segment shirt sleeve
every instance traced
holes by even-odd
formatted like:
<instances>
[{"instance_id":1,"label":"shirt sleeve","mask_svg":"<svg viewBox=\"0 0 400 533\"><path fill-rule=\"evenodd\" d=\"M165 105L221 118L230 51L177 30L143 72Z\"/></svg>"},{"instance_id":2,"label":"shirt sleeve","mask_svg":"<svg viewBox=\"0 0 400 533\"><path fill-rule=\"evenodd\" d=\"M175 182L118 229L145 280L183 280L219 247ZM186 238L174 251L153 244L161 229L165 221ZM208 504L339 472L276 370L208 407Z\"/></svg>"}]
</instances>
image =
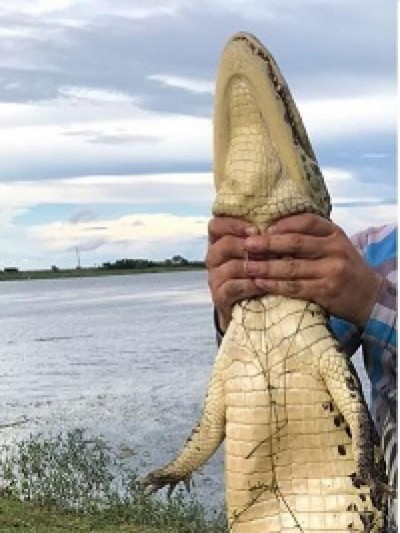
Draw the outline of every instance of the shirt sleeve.
<instances>
[{"instance_id":1,"label":"shirt sleeve","mask_svg":"<svg viewBox=\"0 0 400 533\"><path fill-rule=\"evenodd\" d=\"M368 343L374 346L388 351L397 357L397 287L392 283L385 279L382 285L376 302L373 308L370 316L363 330L361 337L362 343Z\"/></svg>"},{"instance_id":2,"label":"shirt sleeve","mask_svg":"<svg viewBox=\"0 0 400 533\"><path fill-rule=\"evenodd\" d=\"M369 318L363 329L358 329L355 325L336 317L331 317L330 325L333 331L346 353L351 357L360 346L374 348L375 352L386 349L395 354L397 353L396 347L397 335L396 327L397 323L397 288L395 284L388 280L385 274L392 273L393 269L387 267L382 270L381 266L392 263L395 252L396 234L395 229L389 232L387 227L380 228L370 228L353 236L351 240L354 246L369 264L373 268L382 275L384 279Z\"/></svg>"}]
</instances>

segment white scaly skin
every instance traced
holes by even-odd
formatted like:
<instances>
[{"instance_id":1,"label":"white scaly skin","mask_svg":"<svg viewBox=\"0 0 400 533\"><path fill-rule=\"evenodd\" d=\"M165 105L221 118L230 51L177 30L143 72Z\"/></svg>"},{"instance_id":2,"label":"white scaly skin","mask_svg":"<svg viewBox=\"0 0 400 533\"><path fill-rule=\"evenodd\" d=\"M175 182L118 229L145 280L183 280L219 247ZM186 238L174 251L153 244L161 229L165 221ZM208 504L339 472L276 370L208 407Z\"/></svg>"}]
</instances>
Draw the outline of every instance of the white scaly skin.
<instances>
[{"instance_id":1,"label":"white scaly skin","mask_svg":"<svg viewBox=\"0 0 400 533\"><path fill-rule=\"evenodd\" d=\"M172 489L180 481L188 481L190 475L207 461L225 438L226 442L226 482L229 529L235 533L322 532L384 532L382 502L374 465L371 423L354 370L329 331L324 310L314 303L277 296L268 296L235 304L231 322L221 345L212 373L202 418L177 458L163 468L148 475L143 482L156 490L166 484ZM263 229L280 217L307 211L329 217L330 201L322 176L296 107L285 82L270 54L252 35L242 33L234 36L224 49L218 74L214 123L215 129L215 179L217 194L213 209L213 214L244 218Z\"/></svg>"}]
</instances>

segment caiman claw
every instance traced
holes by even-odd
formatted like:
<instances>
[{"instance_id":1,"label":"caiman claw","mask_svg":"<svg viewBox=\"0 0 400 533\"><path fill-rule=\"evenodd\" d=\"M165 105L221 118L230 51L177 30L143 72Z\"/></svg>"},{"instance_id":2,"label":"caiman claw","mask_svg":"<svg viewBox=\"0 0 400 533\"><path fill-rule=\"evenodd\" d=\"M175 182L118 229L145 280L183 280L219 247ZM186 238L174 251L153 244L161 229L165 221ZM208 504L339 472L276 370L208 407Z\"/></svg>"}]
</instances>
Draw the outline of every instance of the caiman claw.
<instances>
[{"instance_id":1,"label":"caiman claw","mask_svg":"<svg viewBox=\"0 0 400 533\"><path fill-rule=\"evenodd\" d=\"M191 478L192 477L188 476L182 479L172 474L167 472L163 469L159 469L149 473L147 476L146 476L139 482L141 487L147 489L147 494L151 495L155 493L164 487L168 486L167 497L170 498L174 490L179 483L183 482L189 494L191 486Z\"/></svg>"}]
</instances>

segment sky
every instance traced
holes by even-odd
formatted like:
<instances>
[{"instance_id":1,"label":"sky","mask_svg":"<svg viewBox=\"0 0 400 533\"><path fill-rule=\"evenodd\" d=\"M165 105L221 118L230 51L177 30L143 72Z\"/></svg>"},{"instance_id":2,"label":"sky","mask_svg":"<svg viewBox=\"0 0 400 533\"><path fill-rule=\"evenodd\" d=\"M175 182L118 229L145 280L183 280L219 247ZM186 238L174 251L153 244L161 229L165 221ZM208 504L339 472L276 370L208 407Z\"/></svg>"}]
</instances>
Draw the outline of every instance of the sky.
<instances>
[{"instance_id":1,"label":"sky","mask_svg":"<svg viewBox=\"0 0 400 533\"><path fill-rule=\"evenodd\" d=\"M78 248L82 266L96 265L122 258L144 258L160 260L179 254L190 259L203 259L207 244L207 225L213 200L212 149L212 121L215 74L223 45L233 33L244 30L255 34L273 53L290 87L302 115L334 203L332 218L350 234L370 226L396 220L396 3L369 0L97 0L0 0L0 268L14 266L23 269L76 266Z\"/></svg>"}]
</instances>

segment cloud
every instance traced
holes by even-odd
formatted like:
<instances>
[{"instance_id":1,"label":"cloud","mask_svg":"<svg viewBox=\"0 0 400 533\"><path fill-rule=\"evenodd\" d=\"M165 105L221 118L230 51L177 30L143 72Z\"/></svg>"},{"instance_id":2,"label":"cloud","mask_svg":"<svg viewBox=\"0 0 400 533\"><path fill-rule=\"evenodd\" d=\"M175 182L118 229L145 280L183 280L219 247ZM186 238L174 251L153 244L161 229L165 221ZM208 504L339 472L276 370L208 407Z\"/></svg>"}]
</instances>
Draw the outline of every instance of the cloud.
<instances>
[{"instance_id":1,"label":"cloud","mask_svg":"<svg viewBox=\"0 0 400 533\"><path fill-rule=\"evenodd\" d=\"M317 142L330 142L337 139L347 139L370 135L378 136L383 133L394 132L396 127L396 97L394 93L389 91L381 94L352 96L340 98L325 98L299 102L299 108L310 135Z\"/></svg>"},{"instance_id":2,"label":"cloud","mask_svg":"<svg viewBox=\"0 0 400 533\"><path fill-rule=\"evenodd\" d=\"M20 0L16 3L11 3L0 5L0 13L4 15L23 15L37 17L46 17L48 20L62 22L71 18L79 16L88 22L109 15L116 17L124 17L134 19L141 19L164 14L174 14L177 2L169 0L159 1L153 0L149 0L146 6L136 0L132 0L128 3L121 0L96 0L95 7L88 4L87 0Z\"/></svg>"},{"instance_id":3,"label":"cloud","mask_svg":"<svg viewBox=\"0 0 400 533\"><path fill-rule=\"evenodd\" d=\"M0 233L4 236L5 232L10 230L14 228L14 222L16 218L21 216L28 212L28 209L24 208L16 207L12 205L10 206L3 206L0 210Z\"/></svg>"},{"instance_id":4,"label":"cloud","mask_svg":"<svg viewBox=\"0 0 400 533\"><path fill-rule=\"evenodd\" d=\"M4 38L0 39L1 65L9 68L3 70L4 86L0 85L0 99L19 101L56 97L60 87L73 84L138 95L144 99L149 109L170 110L175 101L174 82L160 99L160 86L148 77L160 73L171 81L214 79L216 65L224 42L235 31L245 26L269 46L296 89L304 87L306 92L313 92L323 78L330 76L332 81L328 86L334 91L340 91L346 76L352 77L357 87L369 85L367 78L387 80L395 78L395 48L392 43L395 35L395 5L377 6L373 0L356 0L346 4L342 1L294 0L290 2L251 0L247 1L209 0L194 2L187 0L150 0L146 2L116 0L78 1L46 2L21 0L17 2L3 2L0 8ZM192 114L203 112L201 107L197 99L186 103ZM6 91L7 82L19 82L19 90ZM146 18L146 32L141 24ZM10 34L10 27L17 35Z\"/></svg>"},{"instance_id":5,"label":"cloud","mask_svg":"<svg viewBox=\"0 0 400 533\"><path fill-rule=\"evenodd\" d=\"M57 222L33 226L29 228L10 228L2 233L2 241L4 249L0 262L2 266L20 265L25 258L25 268L47 268L52 264L63 266L75 266L75 256L76 246L81 252L82 265L87 266L124 257L142 257L154 259L164 259L177 253L193 259L201 259L205 255L208 216L181 216L168 213L145 213L110 219L98 217L94 225L92 221L70 222ZM397 205L392 204L383 206L340 207L333 210L332 219L342 227L350 235L367 227L392 222L397 218Z\"/></svg>"},{"instance_id":6,"label":"cloud","mask_svg":"<svg viewBox=\"0 0 400 533\"><path fill-rule=\"evenodd\" d=\"M59 204L90 205L99 204L108 205L117 204L140 205L156 205L162 203L180 203L185 204L202 203L210 205L212 198L212 175L208 173L172 173L170 174L159 174L124 176L93 176L69 179L26 181L0 183L0 207L14 209L45 204Z\"/></svg>"},{"instance_id":7,"label":"cloud","mask_svg":"<svg viewBox=\"0 0 400 533\"><path fill-rule=\"evenodd\" d=\"M334 206L331 218L341 227L346 231L348 235L352 235L371 226L381 226L381 225L394 223L397 221L398 213L398 207L396 203L391 203L383 205L359 206L353 206L347 207L343 206L337 207Z\"/></svg>"},{"instance_id":8,"label":"cloud","mask_svg":"<svg viewBox=\"0 0 400 533\"><path fill-rule=\"evenodd\" d=\"M92 222L97 220L98 219L98 215L94 210L86 208L87 209L79 209L74 211L71 215L69 219L69 222L73 224L84 222Z\"/></svg>"},{"instance_id":9,"label":"cloud","mask_svg":"<svg viewBox=\"0 0 400 533\"><path fill-rule=\"evenodd\" d=\"M85 87L59 87L59 95L77 100L87 100L91 102L110 103L134 103L135 101L131 95L120 92L100 89L96 89Z\"/></svg>"},{"instance_id":10,"label":"cloud","mask_svg":"<svg viewBox=\"0 0 400 533\"><path fill-rule=\"evenodd\" d=\"M177 172L173 173L115 176L86 176L77 178L49 179L0 183L0 209L22 209L44 204L65 204L89 206L94 205L130 205L134 206L178 204L185 205L188 210L191 205L200 205L207 209L211 204L214 196L213 177L211 172ZM344 168L327 167L322 168L333 202L338 204L349 203L387 203L395 199L395 186L378 183L363 183L355 172Z\"/></svg>"},{"instance_id":11,"label":"cloud","mask_svg":"<svg viewBox=\"0 0 400 533\"><path fill-rule=\"evenodd\" d=\"M142 144L143 143L149 143L153 144L159 142L163 139L154 135L149 135L131 134L122 128L113 132L106 133L101 131L91 130L74 130L66 131L63 135L80 137L85 141L90 143L112 145L129 144L131 146L136 143Z\"/></svg>"},{"instance_id":12,"label":"cloud","mask_svg":"<svg viewBox=\"0 0 400 533\"><path fill-rule=\"evenodd\" d=\"M356 173L347 169L327 167L322 169L333 204L337 206L347 206L386 204L394 203L396 196L395 186L394 185L370 182L370 183L362 181Z\"/></svg>"},{"instance_id":13,"label":"cloud","mask_svg":"<svg viewBox=\"0 0 400 533\"><path fill-rule=\"evenodd\" d=\"M362 158L367 159L384 159L388 158L388 154L383 152L371 152L369 153L364 153L362 156Z\"/></svg>"},{"instance_id":14,"label":"cloud","mask_svg":"<svg viewBox=\"0 0 400 533\"><path fill-rule=\"evenodd\" d=\"M189 78L185 77L166 74L156 74L147 76L147 79L155 81L160 83L161 85L169 87L174 87L188 91L196 94L200 93L204 93L213 94L214 90L215 82L196 78Z\"/></svg>"},{"instance_id":15,"label":"cloud","mask_svg":"<svg viewBox=\"0 0 400 533\"><path fill-rule=\"evenodd\" d=\"M0 118L5 114L5 124L9 119L9 125L0 130L0 156L3 161L0 178L5 179L27 179L41 175L67 175L98 174L101 168L120 168L123 164L131 172L144 167L151 171L156 163L186 162L192 165L198 162L209 162L211 158L211 120L206 118L185 116L180 114L170 115L145 112L133 106L120 107L114 112L116 106L112 104L94 105L90 104L74 108L67 103L58 107L50 106L42 110L44 118L49 116L49 125L38 124L35 106L26 106L16 114L16 127L11 125L11 111L5 106L0 107ZM26 111L26 119L24 125L24 111Z\"/></svg>"},{"instance_id":16,"label":"cloud","mask_svg":"<svg viewBox=\"0 0 400 533\"><path fill-rule=\"evenodd\" d=\"M76 256L72 253L77 246L85 253L85 265L99 263L121 257L143 257L162 259L178 253L198 259L204 257L209 214L214 195L212 180L212 173L177 173L127 176L89 176L77 178L0 183L0 204L3 253L1 264L21 264L22 258L29 260L27 267L45 267L51 264L68 265ZM371 225L377 225L394 220L397 212L394 197L394 187L371 183L362 183L355 172L345 168L326 167L322 169L334 202L332 218L350 234ZM21 216L29 220L30 208L45 206L71 206L70 210L64 208L64 220L54 211L53 220L44 222L36 221L27 226L20 223ZM109 213L113 205L118 206L125 205L131 214L120 216L111 213L108 217L102 212L105 207Z\"/></svg>"},{"instance_id":17,"label":"cloud","mask_svg":"<svg viewBox=\"0 0 400 533\"><path fill-rule=\"evenodd\" d=\"M46 237L43 238L39 232L36 236L38 240L42 239L44 241L44 245L48 251L62 251L67 252L71 251L82 252L95 251L99 249L104 245L108 244L106 239L96 239L92 237L89 237L82 235L80 239L72 240L73 244L70 244L64 247L62 242L57 243L55 247L52 243L46 242ZM60 232L61 239L65 236L65 232ZM33 229L33 235L34 233L34 227Z\"/></svg>"},{"instance_id":18,"label":"cloud","mask_svg":"<svg viewBox=\"0 0 400 533\"><path fill-rule=\"evenodd\" d=\"M159 242L174 241L186 241L206 236L208 217L179 216L166 213L157 213L155 214L143 214L126 216L110 220L98 220L98 225L94 226L91 222L82 221L76 222L56 222L31 228L30 232L34 239L40 241L47 250L64 251L72 250L77 247L82 250L95 250L105 245L118 244L124 244L124 250L137 249L142 246L155 248Z\"/></svg>"},{"instance_id":19,"label":"cloud","mask_svg":"<svg viewBox=\"0 0 400 533\"><path fill-rule=\"evenodd\" d=\"M0 177L4 179L28 179L35 176L98 174L101 168L113 169L125 167L124 173L140 172L146 167L148 172L156 171L160 166L186 163L189 168L196 168L200 164L210 167L212 158L212 118L176 113L161 113L147 111L134 103L136 99L121 93L81 88L59 98L39 105L34 104L26 105L6 104L0 105L0 116L3 126L0 132L0 157L3 162ZM357 141L361 138L395 134L395 99L391 92L381 94L307 100L300 100L299 107L314 144L321 147L333 142Z\"/></svg>"}]
</instances>

